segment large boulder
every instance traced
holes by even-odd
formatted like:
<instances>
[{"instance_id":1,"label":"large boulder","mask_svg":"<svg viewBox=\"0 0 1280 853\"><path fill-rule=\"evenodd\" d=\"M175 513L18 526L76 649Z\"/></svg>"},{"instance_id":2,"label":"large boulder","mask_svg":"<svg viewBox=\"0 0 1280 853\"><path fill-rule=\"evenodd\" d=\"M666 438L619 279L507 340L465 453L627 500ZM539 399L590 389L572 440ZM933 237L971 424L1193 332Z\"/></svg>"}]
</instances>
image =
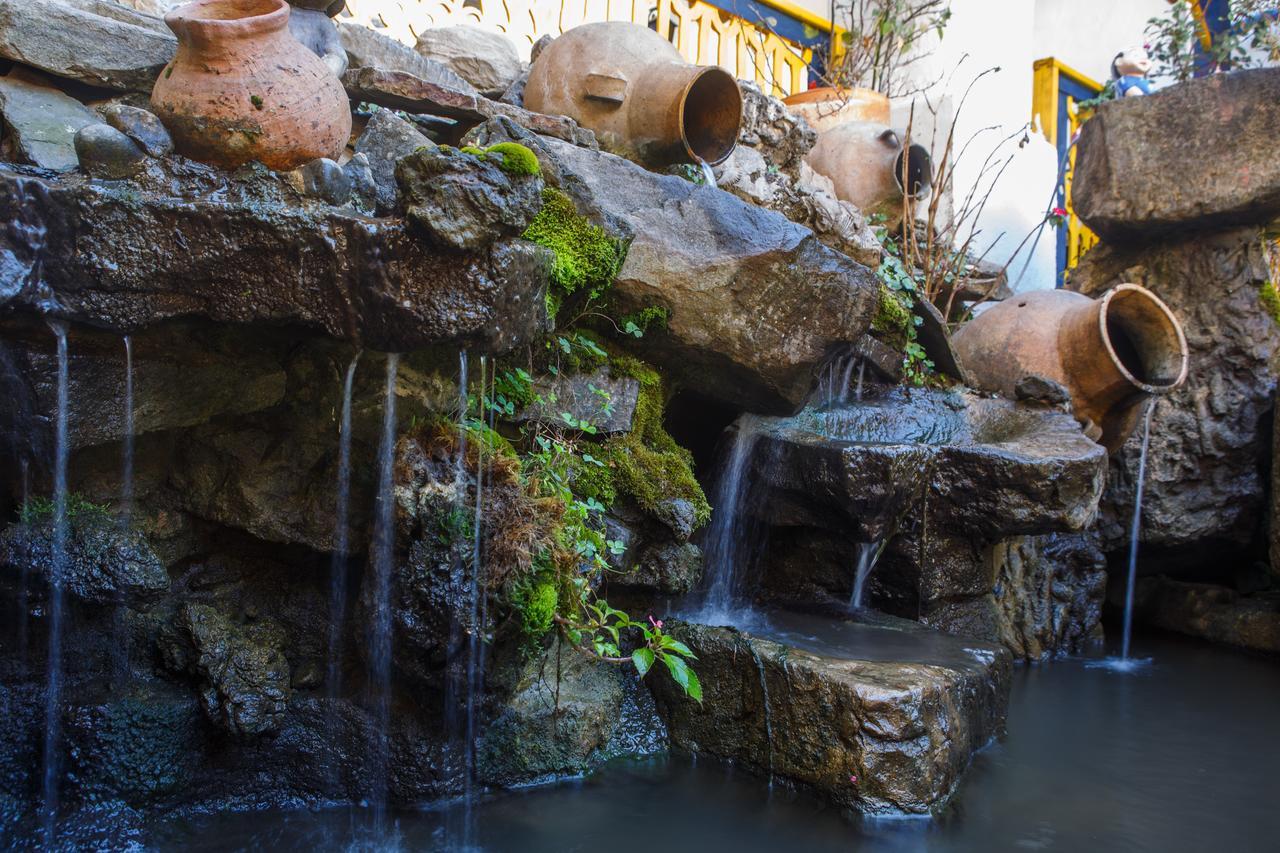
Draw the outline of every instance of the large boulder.
<instances>
[{"instance_id":1,"label":"large boulder","mask_svg":"<svg viewBox=\"0 0 1280 853\"><path fill-rule=\"evenodd\" d=\"M753 410L788 413L798 410L809 393L818 366L833 349L858 340L869 327L878 302L878 285L873 271L824 245L809 229L713 188L695 185L679 177L654 174L621 157L545 139L536 147L549 180L574 197L580 211L632 242L611 293L618 312L625 313L656 306L670 312L666 329L649 331L643 342L645 357L670 372L678 382L710 398Z\"/></svg>"},{"instance_id":2,"label":"large boulder","mask_svg":"<svg viewBox=\"0 0 1280 853\"><path fill-rule=\"evenodd\" d=\"M1089 533L1012 537L999 543L991 550L996 569L994 598L999 611L1000 641L1018 658L1034 661L1059 653L1080 653L1090 644L1102 638L1101 618L1107 578L1105 557Z\"/></svg>"},{"instance_id":3,"label":"large boulder","mask_svg":"<svg viewBox=\"0 0 1280 853\"><path fill-rule=\"evenodd\" d=\"M1143 578L1137 585L1134 603L1136 617L1146 623L1167 630L1215 642L1269 654L1280 654L1280 596L1273 592L1250 595L1243 595L1230 588L1215 585L1182 582L1163 577Z\"/></svg>"},{"instance_id":4,"label":"large boulder","mask_svg":"<svg viewBox=\"0 0 1280 853\"><path fill-rule=\"evenodd\" d=\"M795 646L769 639L771 633L694 625L679 626L673 633L698 655L693 665L703 687L703 702L693 702L663 673L647 679L674 746L685 751L715 755L763 775L783 777L811 789L838 806L879 815L930 814L942 810L973 755L1002 730L1007 709L1012 669L1008 653L991 644L949 638L899 619L871 625L770 614L791 637L814 633L823 639Z\"/></svg>"},{"instance_id":5,"label":"large boulder","mask_svg":"<svg viewBox=\"0 0 1280 853\"><path fill-rule=\"evenodd\" d=\"M118 6L107 15L105 9L87 5L81 0L71 3L54 0L0 0L0 56L67 78L94 86L126 91L149 92L160 73L176 52L177 40L156 18Z\"/></svg>"},{"instance_id":6,"label":"large boulder","mask_svg":"<svg viewBox=\"0 0 1280 853\"><path fill-rule=\"evenodd\" d=\"M549 251L521 240L503 240L466 253L434 251L404 219L372 219L297 196L280 178L251 169L231 174L179 161L167 173L157 164L130 184L93 182L77 176L38 178L12 169L0 171L0 218L24 224L0 234L0 306L42 313L52 299L62 317L124 333L176 318L296 326L386 351L398 352L440 345L501 352L541 336L547 325L544 296L549 274Z\"/></svg>"},{"instance_id":7,"label":"large boulder","mask_svg":"<svg viewBox=\"0 0 1280 853\"><path fill-rule=\"evenodd\" d=\"M473 87L445 64L422 56L407 46L369 27L356 23L339 21L337 25L338 33L352 68L366 67L410 74L422 80L471 95L478 94Z\"/></svg>"},{"instance_id":8,"label":"large boulder","mask_svg":"<svg viewBox=\"0 0 1280 853\"><path fill-rule=\"evenodd\" d=\"M419 33L415 49L422 56L446 65L482 94L495 98L501 96L521 72L523 65L512 41L504 34L469 25L456 25L426 29Z\"/></svg>"},{"instance_id":9,"label":"large boulder","mask_svg":"<svg viewBox=\"0 0 1280 853\"><path fill-rule=\"evenodd\" d=\"M79 163L75 142L76 136L81 129L99 122L97 115L78 101L60 91L39 75L23 71L15 71L0 79L0 116L7 132L5 158L60 172L75 169Z\"/></svg>"},{"instance_id":10,"label":"large boulder","mask_svg":"<svg viewBox=\"0 0 1280 853\"><path fill-rule=\"evenodd\" d=\"M102 510L95 507L71 506L68 513L68 533L62 574L64 586L70 594L82 601L99 604L114 604L121 601L137 602L156 598L169 588L169 579L162 564L141 534L123 529ZM11 575L38 575L46 585L53 572L53 525L50 512L41 512L29 505L25 510L34 517L27 523L12 523L0 535L0 567Z\"/></svg>"},{"instance_id":11,"label":"large boulder","mask_svg":"<svg viewBox=\"0 0 1280 853\"><path fill-rule=\"evenodd\" d=\"M1280 163L1274 155L1274 142L1280 135L1280 67L1212 75L1169 87L1149 97L1121 99L1101 106L1081 130L1072 188L1072 205L1081 219L1108 242L1154 237L1166 233L1264 222L1280 214Z\"/></svg>"},{"instance_id":12,"label":"large boulder","mask_svg":"<svg viewBox=\"0 0 1280 853\"><path fill-rule=\"evenodd\" d=\"M1254 540L1266 513L1267 485L1263 478L1270 445L1269 426L1280 356L1280 327L1263 297L1269 275L1258 232L1250 228L1139 246L1099 246L1090 251L1069 279L1069 287L1094 297L1120 282L1135 282L1155 292L1181 320L1190 353L1188 380L1178 389L1157 401L1152 422L1140 536L1146 552L1157 555L1164 571L1181 556L1205 565L1186 549L1195 543L1240 550ZM1113 457L1100 522L1104 548L1113 552L1127 545L1141 446L1140 430Z\"/></svg>"}]
</instances>

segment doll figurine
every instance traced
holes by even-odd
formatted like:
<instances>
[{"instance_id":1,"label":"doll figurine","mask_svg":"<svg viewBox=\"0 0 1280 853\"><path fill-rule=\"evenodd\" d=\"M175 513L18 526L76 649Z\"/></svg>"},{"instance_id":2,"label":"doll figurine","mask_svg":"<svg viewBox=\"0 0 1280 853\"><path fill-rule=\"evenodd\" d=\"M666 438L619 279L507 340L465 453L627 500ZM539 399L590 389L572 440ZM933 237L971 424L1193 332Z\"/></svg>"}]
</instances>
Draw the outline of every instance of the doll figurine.
<instances>
[{"instance_id":1,"label":"doll figurine","mask_svg":"<svg viewBox=\"0 0 1280 853\"><path fill-rule=\"evenodd\" d=\"M1145 78L1153 66L1145 47L1130 47L1117 54L1112 64L1112 75L1118 97L1146 96L1151 93L1150 82Z\"/></svg>"}]
</instances>

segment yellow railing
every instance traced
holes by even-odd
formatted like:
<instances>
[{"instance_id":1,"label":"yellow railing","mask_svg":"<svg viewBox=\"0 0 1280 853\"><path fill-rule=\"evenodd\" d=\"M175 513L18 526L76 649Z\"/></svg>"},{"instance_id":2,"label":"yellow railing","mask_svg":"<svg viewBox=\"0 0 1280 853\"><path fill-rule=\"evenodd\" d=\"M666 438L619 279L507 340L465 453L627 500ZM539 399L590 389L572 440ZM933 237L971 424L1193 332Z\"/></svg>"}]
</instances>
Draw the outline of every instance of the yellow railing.
<instances>
[{"instance_id":1,"label":"yellow railing","mask_svg":"<svg viewBox=\"0 0 1280 853\"><path fill-rule=\"evenodd\" d=\"M417 34L428 28L466 23L503 32L515 41L525 56L535 40L548 33L554 36L581 24L602 21L628 21L648 26L652 21L658 32L668 38L686 59L697 64L718 64L741 79L752 79L778 97L802 91L808 86L807 63L811 58L809 50L749 21L697 0L347 0L344 19L366 24L410 46L416 44Z\"/></svg>"},{"instance_id":2,"label":"yellow railing","mask_svg":"<svg viewBox=\"0 0 1280 853\"><path fill-rule=\"evenodd\" d=\"M1076 159L1076 148L1070 144L1084 120L1089 117L1088 112L1080 109L1076 93L1095 97L1102 89L1102 85L1059 61L1049 58L1034 62L1033 101L1033 118L1039 125L1045 137L1061 152L1066 152L1066 166L1063 177L1064 206L1068 213L1065 249L1065 269L1075 268L1084 253L1098 242L1098 237L1076 216L1071 200L1071 191Z\"/></svg>"}]
</instances>

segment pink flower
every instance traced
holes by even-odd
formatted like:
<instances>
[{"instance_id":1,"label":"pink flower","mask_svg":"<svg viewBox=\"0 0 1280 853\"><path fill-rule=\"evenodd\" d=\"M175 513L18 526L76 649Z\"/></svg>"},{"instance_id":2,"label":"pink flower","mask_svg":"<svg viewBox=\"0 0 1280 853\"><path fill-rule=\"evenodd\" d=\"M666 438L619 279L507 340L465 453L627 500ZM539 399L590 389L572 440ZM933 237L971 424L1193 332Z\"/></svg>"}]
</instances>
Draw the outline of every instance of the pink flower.
<instances>
[{"instance_id":1,"label":"pink flower","mask_svg":"<svg viewBox=\"0 0 1280 853\"><path fill-rule=\"evenodd\" d=\"M1054 216L1065 217L1068 215L1068 211L1064 208L1059 206L1053 209L1052 213Z\"/></svg>"},{"instance_id":2,"label":"pink flower","mask_svg":"<svg viewBox=\"0 0 1280 853\"><path fill-rule=\"evenodd\" d=\"M663 620L656 620L656 622L651 614L648 618L651 624L655 630L661 630L663 626Z\"/></svg>"},{"instance_id":3,"label":"pink flower","mask_svg":"<svg viewBox=\"0 0 1280 853\"><path fill-rule=\"evenodd\" d=\"M855 775L850 775L849 779L851 784L856 784L859 778Z\"/></svg>"}]
</instances>

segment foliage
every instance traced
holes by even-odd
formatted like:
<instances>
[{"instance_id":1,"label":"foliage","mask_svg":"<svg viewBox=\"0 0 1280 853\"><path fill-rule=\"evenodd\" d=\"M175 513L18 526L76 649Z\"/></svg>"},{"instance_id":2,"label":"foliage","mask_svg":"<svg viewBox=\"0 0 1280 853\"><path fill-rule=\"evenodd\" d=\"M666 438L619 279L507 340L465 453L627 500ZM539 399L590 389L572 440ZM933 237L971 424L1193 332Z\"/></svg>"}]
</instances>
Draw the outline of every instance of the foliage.
<instances>
[{"instance_id":1,"label":"foliage","mask_svg":"<svg viewBox=\"0 0 1280 853\"><path fill-rule=\"evenodd\" d=\"M873 330L881 333L887 343L904 350L904 376L912 385L923 386L936 377L935 366L917 340L917 329L924 321L912 311L916 300L922 298L920 285L924 277L921 271L909 268L902 259L900 246L882 227L876 231L886 251L876 273L881 283L881 296L877 312L873 320Z\"/></svg>"},{"instance_id":2,"label":"foliage","mask_svg":"<svg viewBox=\"0 0 1280 853\"><path fill-rule=\"evenodd\" d=\"M827 83L834 86L869 88L891 97L909 94L909 88L904 81L904 72L921 54L922 41L932 33L940 38L951 15L948 0L836 0L832 19L842 28L840 36L844 53L839 62L831 69Z\"/></svg>"},{"instance_id":3,"label":"foliage","mask_svg":"<svg viewBox=\"0 0 1280 853\"><path fill-rule=\"evenodd\" d=\"M1230 0L1227 31L1215 36L1211 45L1207 48L1200 42L1200 27L1187 2L1173 3L1167 15L1150 18L1145 31L1148 52L1153 62L1153 74L1180 82L1190 79L1198 73L1213 73L1252 67L1280 59L1280 28L1274 0Z\"/></svg>"},{"instance_id":4,"label":"foliage","mask_svg":"<svg viewBox=\"0 0 1280 853\"><path fill-rule=\"evenodd\" d=\"M1280 267L1280 239L1264 235L1261 244L1262 255L1268 271L1268 278L1260 285L1259 292L1260 302L1267 313L1280 327Z\"/></svg>"},{"instance_id":5,"label":"foliage","mask_svg":"<svg viewBox=\"0 0 1280 853\"><path fill-rule=\"evenodd\" d=\"M74 527L100 525L110 520L109 506L105 504L97 504L90 501L81 494L74 491L66 496L65 516L68 524ZM20 508L19 517L22 524L29 525L39 524L53 519L56 507L55 502L52 498L37 497L30 497Z\"/></svg>"},{"instance_id":6,"label":"foliage","mask_svg":"<svg viewBox=\"0 0 1280 853\"><path fill-rule=\"evenodd\" d=\"M552 281L556 288L559 300L585 291L588 300L598 298L611 284L621 265L623 247L602 228L591 223L579 214L572 200L557 188L545 187L542 194L544 204L523 235L525 239L551 249L555 255L552 271Z\"/></svg>"},{"instance_id":7,"label":"foliage","mask_svg":"<svg viewBox=\"0 0 1280 853\"><path fill-rule=\"evenodd\" d=\"M529 642L535 641L546 635L553 628L558 601L558 591L553 571L541 571L529 579L523 579L517 583L512 596L512 604L520 616L521 635Z\"/></svg>"}]
</instances>

